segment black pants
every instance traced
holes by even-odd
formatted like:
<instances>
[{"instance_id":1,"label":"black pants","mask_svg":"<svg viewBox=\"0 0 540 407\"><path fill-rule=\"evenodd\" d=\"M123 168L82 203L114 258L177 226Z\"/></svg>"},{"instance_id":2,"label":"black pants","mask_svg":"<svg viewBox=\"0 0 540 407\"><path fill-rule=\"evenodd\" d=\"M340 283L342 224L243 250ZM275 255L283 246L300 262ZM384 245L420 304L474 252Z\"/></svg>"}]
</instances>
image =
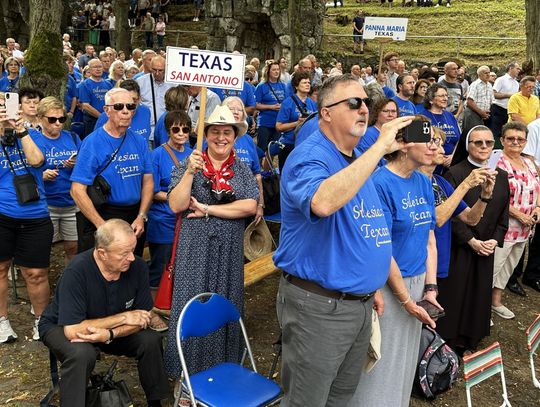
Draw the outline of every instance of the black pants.
<instances>
[{"instance_id":1,"label":"black pants","mask_svg":"<svg viewBox=\"0 0 540 407\"><path fill-rule=\"evenodd\" d=\"M529 255L528 259L527 266L523 272L523 281L532 282L540 280L540 233L536 233L534 237L529 244ZM509 280L508 284L518 282L518 278L521 276L523 268L524 256L523 255Z\"/></svg>"},{"instance_id":2,"label":"black pants","mask_svg":"<svg viewBox=\"0 0 540 407\"><path fill-rule=\"evenodd\" d=\"M501 130L504 124L508 123L508 113L507 109L505 109L495 104L491 104L491 124L490 129L492 130L495 140L495 148L501 149L502 145L499 139L501 135Z\"/></svg>"},{"instance_id":3,"label":"black pants","mask_svg":"<svg viewBox=\"0 0 540 407\"><path fill-rule=\"evenodd\" d=\"M278 154L278 163L280 174L282 173L283 167L289 155L293 150L294 149L294 145L290 144L284 144L283 146L280 150Z\"/></svg>"},{"instance_id":4,"label":"black pants","mask_svg":"<svg viewBox=\"0 0 540 407\"><path fill-rule=\"evenodd\" d=\"M94 234L96 230L94 224L87 219L80 211L76 215L77 222L78 244L78 253L80 253L94 247L95 243ZM140 204L139 203L129 206L115 206L106 204L99 208L98 212L104 220L114 219L115 218L124 220L130 224L135 220L138 215ZM146 237L145 231L137 240L137 244L134 253L138 256L142 256Z\"/></svg>"},{"instance_id":5,"label":"black pants","mask_svg":"<svg viewBox=\"0 0 540 407\"><path fill-rule=\"evenodd\" d=\"M125 356L136 359L141 385L148 401L161 400L170 396L170 390L166 374L163 364L163 358L161 342L161 337L157 332L147 329L125 337L114 339L110 344L72 343L64 336L63 327L58 326L51 329L44 334L42 341L54 354L61 363L60 376L60 406L84 406L86 389L89 378L93 370L100 351L108 354Z\"/></svg>"}]
</instances>

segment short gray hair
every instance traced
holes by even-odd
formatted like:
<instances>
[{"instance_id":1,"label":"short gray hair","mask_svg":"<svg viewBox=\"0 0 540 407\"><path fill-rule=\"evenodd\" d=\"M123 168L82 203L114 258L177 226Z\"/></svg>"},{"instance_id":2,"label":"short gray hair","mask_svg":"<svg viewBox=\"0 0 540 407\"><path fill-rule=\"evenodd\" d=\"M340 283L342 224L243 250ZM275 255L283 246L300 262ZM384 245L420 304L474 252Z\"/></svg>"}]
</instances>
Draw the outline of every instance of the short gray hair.
<instances>
[{"instance_id":1,"label":"short gray hair","mask_svg":"<svg viewBox=\"0 0 540 407\"><path fill-rule=\"evenodd\" d=\"M352 82L359 83L355 77L349 73L340 75L330 77L325 80L319 91L317 101L318 106L318 110L319 116L321 113L321 109L326 106L333 95L336 87L341 84L346 84Z\"/></svg>"},{"instance_id":2,"label":"short gray hair","mask_svg":"<svg viewBox=\"0 0 540 407\"><path fill-rule=\"evenodd\" d=\"M125 89L121 88L111 88L105 95L105 105L109 105L111 104L111 100L115 95L123 93L127 93L129 96L129 91Z\"/></svg>"},{"instance_id":3,"label":"short gray hair","mask_svg":"<svg viewBox=\"0 0 540 407\"><path fill-rule=\"evenodd\" d=\"M101 248L106 249L118 238L119 234L129 235L134 235L134 232L130 224L125 221L121 219L110 219L98 228L94 234L95 238L95 248L97 249Z\"/></svg>"}]
</instances>

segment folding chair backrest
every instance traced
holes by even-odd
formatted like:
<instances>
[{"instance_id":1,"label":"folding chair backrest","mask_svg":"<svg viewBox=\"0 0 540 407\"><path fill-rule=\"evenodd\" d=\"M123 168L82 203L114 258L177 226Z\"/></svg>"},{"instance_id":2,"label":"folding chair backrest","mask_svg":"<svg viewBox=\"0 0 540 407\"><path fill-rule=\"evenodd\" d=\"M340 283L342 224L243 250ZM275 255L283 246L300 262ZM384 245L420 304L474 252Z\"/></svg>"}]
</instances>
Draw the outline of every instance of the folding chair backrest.
<instances>
[{"instance_id":1,"label":"folding chair backrest","mask_svg":"<svg viewBox=\"0 0 540 407\"><path fill-rule=\"evenodd\" d=\"M464 368L464 376L467 395L468 406L472 406L470 391L473 386L496 374L500 374L503 390L503 398L504 402L502 406L511 406L508 400L503 367L501 350L498 342L494 342L491 346L467 356L463 356Z\"/></svg>"},{"instance_id":2,"label":"folding chair backrest","mask_svg":"<svg viewBox=\"0 0 540 407\"><path fill-rule=\"evenodd\" d=\"M533 323L529 327L526 331L527 339L527 345L529 353L532 354L536 351L537 348L540 343L540 313Z\"/></svg>"},{"instance_id":3,"label":"folding chair backrest","mask_svg":"<svg viewBox=\"0 0 540 407\"><path fill-rule=\"evenodd\" d=\"M218 294L206 293L202 293L191 299L182 311L179 322L180 330L180 339L183 340L194 336L198 337L207 335L219 329L227 323L240 320L240 314L236 307L230 301ZM200 302L204 298L208 298L207 302Z\"/></svg>"}]
</instances>

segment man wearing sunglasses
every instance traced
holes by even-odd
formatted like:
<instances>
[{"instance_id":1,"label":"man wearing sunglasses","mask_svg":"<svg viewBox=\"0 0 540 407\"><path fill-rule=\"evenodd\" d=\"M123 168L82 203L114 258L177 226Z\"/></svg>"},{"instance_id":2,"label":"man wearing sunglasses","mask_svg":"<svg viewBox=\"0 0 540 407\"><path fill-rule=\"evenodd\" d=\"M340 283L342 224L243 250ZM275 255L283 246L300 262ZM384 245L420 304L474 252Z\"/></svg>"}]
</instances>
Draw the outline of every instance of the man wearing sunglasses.
<instances>
[{"instance_id":1,"label":"man wearing sunglasses","mask_svg":"<svg viewBox=\"0 0 540 407\"><path fill-rule=\"evenodd\" d=\"M368 119L367 97L364 89L351 74L327 78L318 94L319 128L292 151L283 169L281 180L281 202L282 226L280 244L273 258L275 265L283 270L277 300L277 312L283 335L282 383L285 391L281 406L346 406L354 393L360 377L371 334L372 307L381 315L383 308L382 297L375 292L384 285L388 278L392 254L388 229L379 198L370 177L378 162L384 155L402 147L403 143L395 140L398 130L411 123L412 118L406 117L398 118L382 126L380 136L373 146L360 156L356 146L366 130ZM403 291L404 287L393 286L393 291Z\"/></svg>"},{"instance_id":2,"label":"man wearing sunglasses","mask_svg":"<svg viewBox=\"0 0 540 407\"><path fill-rule=\"evenodd\" d=\"M94 247L94 231L108 219L119 218L130 223L138 239L134 254L143 255L145 223L153 195L153 187L152 166L149 149L145 139L137 135L129 128L136 106L129 91L115 87L105 95L105 109L108 119L104 126L93 132L81 145L76 164L71 177L72 184L71 194L80 211L77 215L78 245L78 253ZM110 185L111 190L106 203L96 208L89 197L87 187L93 184L98 174Z\"/></svg>"}]
</instances>

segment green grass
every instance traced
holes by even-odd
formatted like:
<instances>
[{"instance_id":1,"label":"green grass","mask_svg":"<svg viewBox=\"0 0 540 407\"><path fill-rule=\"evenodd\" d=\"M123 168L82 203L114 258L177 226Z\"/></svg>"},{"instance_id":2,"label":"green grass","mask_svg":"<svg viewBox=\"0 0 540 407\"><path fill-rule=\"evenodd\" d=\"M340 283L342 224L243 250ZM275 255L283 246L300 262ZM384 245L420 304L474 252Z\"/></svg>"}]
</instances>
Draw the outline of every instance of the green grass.
<instances>
[{"instance_id":1,"label":"green grass","mask_svg":"<svg viewBox=\"0 0 540 407\"><path fill-rule=\"evenodd\" d=\"M352 0L348 0L343 8L329 8L324 23L324 34L352 34L352 23L346 26L341 26L335 23L335 14L348 15L352 19L358 9L362 9L369 16L409 18L407 36L465 36L488 37L525 37L525 11L524 0L453 0L450 8L444 7L401 7L401 0L394 0L394 6L389 9L387 5L381 6L378 1L365 4L357 4ZM514 59L521 61L526 59L526 41L461 40L438 38L440 39L410 39L403 42L397 41L385 45L384 49L398 51L403 60L410 61L434 62L451 57L459 57L468 65L487 64L497 66L502 66ZM324 36L322 50L332 50L332 55L352 55L352 38ZM372 40L368 41L365 59L376 58L378 54L378 42Z\"/></svg>"}]
</instances>

